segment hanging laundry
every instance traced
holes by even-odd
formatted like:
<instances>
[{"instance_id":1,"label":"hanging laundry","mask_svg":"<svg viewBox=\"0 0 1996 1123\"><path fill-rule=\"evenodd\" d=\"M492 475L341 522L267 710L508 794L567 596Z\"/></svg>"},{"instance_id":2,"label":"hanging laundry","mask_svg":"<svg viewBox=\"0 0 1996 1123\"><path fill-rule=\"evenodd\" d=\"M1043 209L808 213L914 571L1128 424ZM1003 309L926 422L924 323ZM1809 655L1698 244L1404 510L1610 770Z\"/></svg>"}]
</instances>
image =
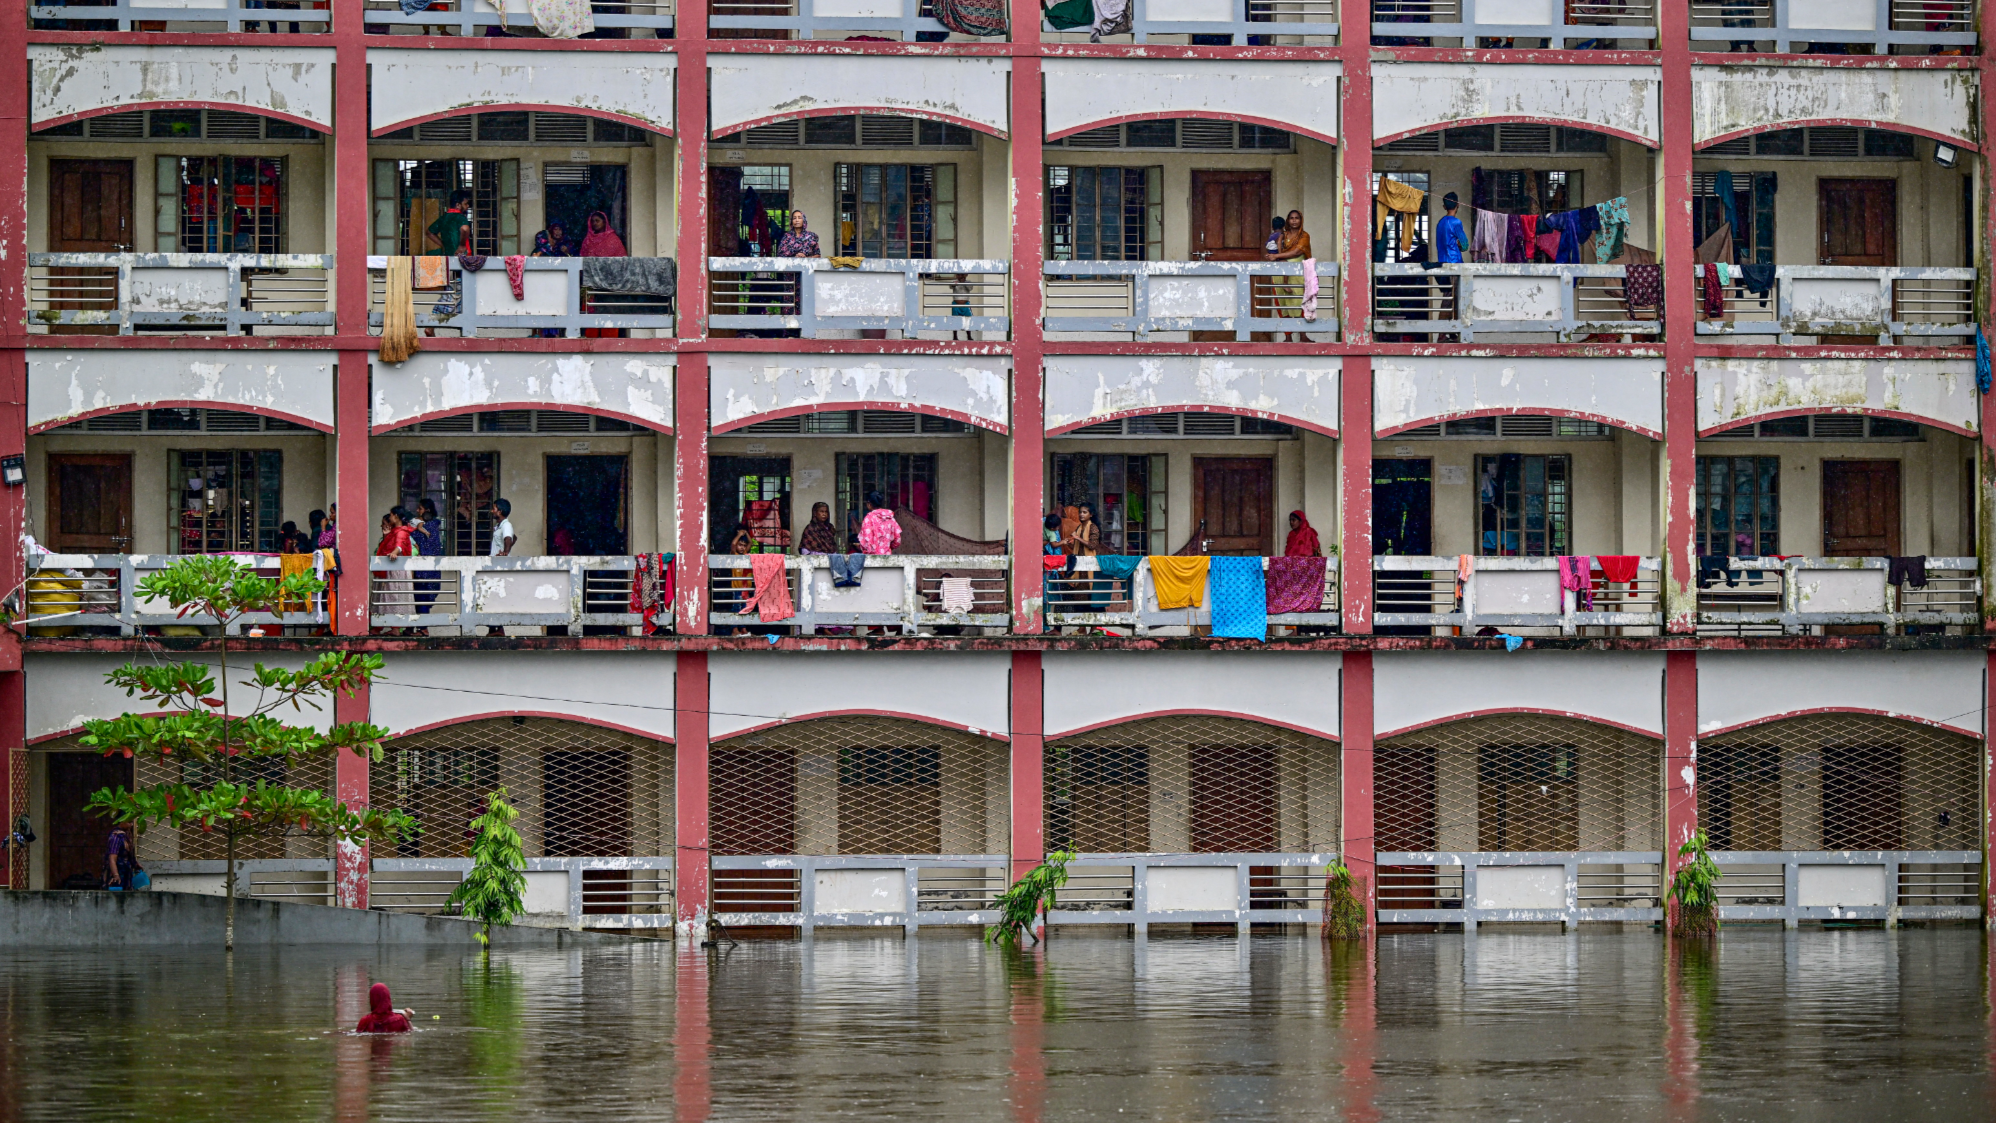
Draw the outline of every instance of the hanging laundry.
<instances>
[{"instance_id":1,"label":"hanging laundry","mask_svg":"<svg viewBox=\"0 0 1996 1123\"><path fill-rule=\"evenodd\" d=\"M933 5L934 17L951 31L978 37L1004 36L1007 26L1005 5L989 0L939 0Z\"/></svg>"},{"instance_id":2,"label":"hanging laundry","mask_svg":"<svg viewBox=\"0 0 1996 1123\"><path fill-rule=\"evenodd\" d=\"M1463 603L1467 586L1473 575L1475 566L1475 555L1467 554L1457 555L1455 594L1458 606Z\"/></svg>"},{"instance_id":3,"label":"hanging laundry","mask_svg":"<svg viewBox=\"0 0 1996 1123\"><path fill-rule=\"evenodd\" d=\"M1286 556L1270 558L1266 574L1267 610L1271 614L1294 613L1313 613L1322 610L1328 559L1320 556Z\"/></svg>"},{"instance_id":4,"label":"hanging laundry","mask_svg":"<svg viewBox=\"0 0 1996 1123\"><path fill-rule=\"evenodd\" d=\"M1916 589L1926 588L1927 583L1927 556L1921 555L1893 557L1888 558L1888 585L1903 585Z\"/></svg>"},{"instance_id":5,"label":"hanging laundry","mask_svg":"<svg viewBox=\"0 0 1996 1123\"><path fill-rule=\"evenodd\" d=\"M1760 297L1760 307L1766 307L1777 279L1776 265L1755 263L1738 267L1742 286L1749 292Z\"/></svg>"},{"instance_id":6,"label":"hanging laundry","mask_svg":"<svg viewBox=\"0 0 1996 1123\"><path fill-rule=\"evenodd\" d=\"M1538 253L1542 254L1550 261L1557 262L1560 249L1561 235L1557 230L1548 229L1541 221L1540 231L1536 236L1534 242L1534 250Z\"/></svg>"},{"instance_id":7,"label":"hanging laundry","mask_svg":"<svg viewBox=\"0 0 1996 1123\"><path fill-rule=\"evenodd\" d=\"M1203 556L1150 556L1148 563L1159 609L1198 608L1202 606L1211 557Z\"/></svg>"},{"instance_id":8,"label":"hanging laundry","mask_svg":"<svg viewBox=\"0 0 1996 1123\"><path fill-rule=\"evenodd\" d=\"M1627 196L1623 196L1595 205L1599 228L1594 237L1595 264L1606 264L1622 253L1626 232L1630 224Z\"/></svg>"},{"instance_id":9,"label":"hanging laundry","mask_svg":"<svg viewBox=\"0 0 1996 1123\"><path fill-rule=\"evenodd\" d=\"M853 588L860 587L862 583L865 554L856 553L852 554L831 554L828 559L834 588Z\"/></svg>"},{"instance_id":10,"label":"hanging laundry","mask_svg":"<svg viewBox=\"0 0 1996 1123\"><path fill-rule=\"evenodd\" d=\"M1543 243L1544 231L1551 230L1559 235L1552 255L1558 264L1579 264L1582 243L1592 238L1599 227L1597 212L1590 207L1542 216L1540 220L1541 244Z\"/></svg>"},{"instance_id":11,"label":"hanging laundry","mask_svg":"<svg viewBox=\"0 0 1996 1123\"><path fill-rule=\"evenodd\" d=\"M1733 234L1731 225L1722 225L1694 250L1694 264L1705 264L1733 260Z\"/></svg>"},{"instance_id":12,"label":"hanging laundry","mask_svg":"<svg viewBox=\"0 0 1996 1123\"><path fill-rule=\"evenodd\" d=\"M1302 318L1307 322L1314 322L1317 318L1318 300L1320 292L1316 258L1312 257L1302 260L1303 299L1301 308Z\"/></svg>"},{"instance_id":13,"label":"hanging laundry","mask_svg":"<svg viewBox=\"0 0 1996 1123\"><path fill-rule=\"evenodd\" d=\"M1740 229L1736 195L1732 174L1728 169L1716 172L1714 184L1715 193L1719 198L1725 223L1729 230L1736 231ZM1730 251L1723 259L1729 261L1736 260Z\"/></svg>"},{"instance_id":14,"label":"hanging laundry","mask_svg":"<svg viewBox=\"0 0 1996 1123\"><path fill-rule=\"evenodd\" d=\"M487 260L486 255L459 255L457 259L461 270L465 272L478 272L483 270Z\"/></svg>"},{"instance_id":15,"label":"hanging laundry","mask_svg":"<svg viewBox=\"0 0 1996 1123\"><path fill-rule=\"evenodd\" d=\"M1209 580L1212 605L1211 634L1214 638L1238 638L1265 641L1267 632L1267 592L1262 559L1258 557L1221 556L1210 559Z\"/></svg>"},{"instance_id":16,"label":"hanging laundry","mask_svg":"<svg viewBox=\"0 0 1996 1123\"><path fill-rule=\"evenodd\" d=\"M947 613L969 613L973 610L974 602L971 577L946 576L940 579L942 610Z\"/></svg>"},{"instance_id":17,"label":"hanging laundry","mask_svg":"<svg viewBox=\"0 0 1996 1123\"><path fill-rule=\"evenodd\" d=\"M1480 212L1489 211L1492 207L1492 186L1490 178L1482 167L1478 166L1471 169L1471 191L1470 206Z\"/></svg>"},{"instance_id":18,"label":"hanging laundry","mask_svg":"<svg viewBox=\"0 0 1996 1123\"><path fill-rule=\"evenodd\" d=\"M667 610L673 599L674 592L673 579L674 554L669 553L635 555L635 569L630 592L629 611L640 616L646 631L654 626L656 617Z\"/></svg>"},{"instance_id":19,"label":"hanging laundry","mask_svg":"<svg viewBox=\"0 0 1996 1123\"><path fill-rule=\"evenodd\" d=\"M422 347L415 323L412 277L412 259L408 257L389 257L386 265L383 330L378 348L378 357L385 363L402 363Z\"/></svg>"},{"instance_id":20,"label":"hanging laundry","mask_svg":"<svg viewBox=\"0 0 1996 1123\"><path fill-rule=\"evenodd\" d=\"M751 556L751 570L754 582L754 592L750 602L762 622L769 623L792 618L795 614L785 570L785 555L778 553L758 553Z\"/></svg>"},{"instance_id":21,"label":"hanging laundry","mask_svg":"<svg viewBox=\"0 0 1996 1123\"><path fill-rule=\"evenodd\" d=\"M1976 332L1976 381L1978 392L1986 395L1992 391L1992 364L1989 341L1978 324Z\"/></svg>"},{"instance_id":22,"label":"hanging laundry","mask_svg":"<svg viewBox=\"0 0 1996 1123\"><path fill-rule=\"evenodd\" d=\"M1488 210L1479 210L1476 215L1476 229L1473 252L1478 261L1494 263L1505 261L1507 235L1511 216Z\"/></svg>"},{"instance_id":23,"label":"hanging laundry","mask_svg":"<svg viewBox=\"0 0 1996 1123\"><path fill-rule=\"evenodd\" d=\"M1505 248L1501 260L1505 263L1521 263L1528 262L1530 258L1531 234L1524 220L1526 216L1516 215L1507 215Z\"/></svg>"},{"instance_id":24,"label":"hanging laundry","mask_svg":"<svg viewBox=\"0 0 1996 1123\"><path fill-rule=\"evenodd\" d=\"M1708 319L1722 319L1726 314L1724 292L1717 263L1707 263L1702 266L1701 286L1703 311Z\"/></svg>"},{"instance_id":25,"label":"hanging laundry","mask_svg":"<svg viewBox=\"0 0 1996 1123\"><path fill-rule=\"evenodd\" d=\"M1132 576L1143 560L1143 555L1106 555L1098 555L1095 559L1098 571L1103 577L1114 580L1125 580Z\"/></svg>"},{"instance_id":26,"label":"hanging laundry","mask_svg":"<svg viewBox=\"0 0 1996 1123\"><path fill-rule=\"evenodd\" d=\"M1641 558L1635 555L1612 556L1597 556L1594 560L1600 568L1602 579L1594 584L1598 589L1603 584L1630 584L1637 580Z\"/></svg>"},{"instance_id":27,"label":"hanging laundry","mask_svg":"<svg viewBox=\"0 0 1996 1123\"><path fill-rule=\"evenodd\" d=\"M1585 610L1592 611L1592 585L1591 580L1592 560L1591 556L1572 556L1562 555L1557 558L1562 592L1574 592L1578 601L1584 601Z\"/></svg>"},{"instance_id":28,"label":"hanging laundry","mask_svg":"<svg viewBox=\"0 0 1996 1123\"><path fill-rule=\"evenodd\" d=\"M1701 589L1711 588L1723 577L1728 587L1738 587L1739 571L1730 567L1730 558L1724 555L1709 555L1698 558L1698 569L1697 586Z\"/></svg>"},{"instance_id":29,"label":"hanging laundry","mask_svg":"<svg viewBox=\"0 0 1996 1123\"><path fill-rule=\"evenodd\" d=\"M590 0L528 0L528 6L537 28L545 37L555 39L576 39L595 30Z\"/></svg>"},{"instance_id":30,"label":"hanging laundry","mask_svg":"<svg viewBox=\"0 0 1996 1123\"><path fill-rule=\"evenodd\" d=\"M1384 237L1385 224L1389 212L1397 212L1409 217L1400 224L1400 252L1404 255L1411 249L1415 233L1415 224L1410 218L1420 212L1426 192L1393 179L1382 177L1375 198L1375 222L1373 235L1375 240Z\"/></svg>"},{"instance_id":31,"label":"hanging laundry","mask_svg":"<svg viewBox=\"0 0 1996 1123\"><path fill-rule=\"evenodd\" d=\"M1042 0L1041 10L1045 24L1056 31L1066 31L1089 26L1094 23L1096 18L1093 0L1066 0L1049 6Z\"/></svg>"},{"instance_id":32,"label":"hanging laundry","mask_svg":"<svg viewBox=\"0 0 1996 1123\"><path fill-rule=\"evenodd\" d=\"M412 287L417 291L431 291L445 289L449 284L449 277L447 268L448 258L441 255L423 255L412 258Z\"/></svg>"},{"instance_id":33,"label":"hanging laundry","mask_svg":"<svg viewBox=\"0 0 1996 1123\"><path fill-rule=\"evenodd\" d=\"M1042 557L1043 565L1043 570L1048 572L1063 571L1067 569L1069 564L1069 557L1064 554L1047 554Z\"/></svg>"},{"instance_id":34,"label":"hanging laundry","mask_svg":"<svg viewBox=\"0 0 1996 1123\"><path fill-rule=\"evenodd\" d=\"M1646 264L1629 264L1625 266L1625 291L1628 310L1633 318L1637 309L1660 309L1663 298L1662 267L1656 263Z\"/></svg>"},{"instance_id":35,"label":"hanging laundry","mask_svg":"<svg viewBox=\"0 0 1996 1123\"><path fill-rule=\"evenodd\" d=\"M517 301L524 300L524 265L526 259L524 255L509 255L503 260L513 298Z\"/></svg>"}]
</instances>

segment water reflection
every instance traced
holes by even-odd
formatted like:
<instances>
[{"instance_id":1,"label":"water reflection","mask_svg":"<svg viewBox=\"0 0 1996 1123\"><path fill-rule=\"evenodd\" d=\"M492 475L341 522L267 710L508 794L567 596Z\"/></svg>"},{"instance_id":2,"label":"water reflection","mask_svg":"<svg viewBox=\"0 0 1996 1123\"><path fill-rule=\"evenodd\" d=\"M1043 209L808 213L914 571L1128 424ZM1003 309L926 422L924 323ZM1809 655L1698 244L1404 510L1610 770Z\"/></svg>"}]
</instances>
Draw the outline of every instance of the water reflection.
<instances>
[{"instance_id":1,"label":"water reflection","mask_svg":"<svg viewBox=\"0 0 1996 1123\"><path fill-rule=\"evenodd\" d=\"M808 942L754 942L722 955L646 943L605 952L476 956L306 951L224 957L199 951L0 957L6 1047L0 1118L153 1120L792 1119L839 1115L966 1120L1169 1119L1816 1119L1832 1111L1891 1118L1988 1117L1992 1101L1988 950L1979 931L1734 931L1712 945L1669 946L1649 933L1400 935L1367 949L1277 936L1133 940L1057 933L1048 946L1013 951L940 934L915 941L823 934ZM419 1031L404 1040L348 1035L374 980L417 1009Z\"/></svg>"}]
</instances>

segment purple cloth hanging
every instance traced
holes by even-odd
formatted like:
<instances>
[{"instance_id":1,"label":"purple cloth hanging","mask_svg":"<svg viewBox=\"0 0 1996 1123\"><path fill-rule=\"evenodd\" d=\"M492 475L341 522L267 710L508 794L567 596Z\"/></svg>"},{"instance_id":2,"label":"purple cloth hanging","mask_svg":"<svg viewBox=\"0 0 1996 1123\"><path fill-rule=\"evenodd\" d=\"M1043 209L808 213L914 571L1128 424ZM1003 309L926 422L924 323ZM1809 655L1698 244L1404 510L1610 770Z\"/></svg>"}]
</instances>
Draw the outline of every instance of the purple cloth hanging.
<instances>
[{"instance_id":1,"label":"purple cloth hanging","mask_svg":"<svg viewBox=\"0 0 1996 1123\"><path fill-rule=\"evenodd\" d=\"M1325 557L1273 557L1268 560L1267 579L1267 612L1272 613L1292 613L1317 612L1322 608L1327 562Z\"/></svg>"}]
</instances>

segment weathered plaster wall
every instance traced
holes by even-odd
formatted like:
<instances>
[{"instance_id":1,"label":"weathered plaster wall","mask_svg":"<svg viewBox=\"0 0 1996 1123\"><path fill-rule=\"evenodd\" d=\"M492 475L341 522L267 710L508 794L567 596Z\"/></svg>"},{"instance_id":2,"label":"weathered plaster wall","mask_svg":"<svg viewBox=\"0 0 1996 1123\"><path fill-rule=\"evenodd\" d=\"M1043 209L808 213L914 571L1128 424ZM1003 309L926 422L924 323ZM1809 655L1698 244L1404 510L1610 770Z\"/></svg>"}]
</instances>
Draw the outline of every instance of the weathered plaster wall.
<instances>
[{"instance_id":1,"label":"weathered plaster wall","mask_svg":"<svg viewBox=\"0 0 1996 1123\"><path fill-rule=\"evenodd\" d=\"M1339 62L1210 60L1133 60L1088 58L1084 59L1051 59L1044 63L1047 137L1055 137L1094 124L1137 116L1216 117L1274 123L1327 140L1337 136Z\"/></svg>"},{"instance_id":2,"label":"weathered plaster wall","mask_svg":"<svg viewBox=\"0 0 1996 1123\"><path fill-rule=\"evenodd\" d=\"M711 418L715 428L745 422L776 411L804 407L835 409L869 404L869 408L929 408L958 414L987 427L1003 430L1008 424L1009 360L1000 357L932 356L863 357L714 354L710 361Z\"/></svg>"},{"instance_id":3,"label":"weathered plaster wall","mask_svg":"<svg viewBox=\"0 0 1996 1123\"><path fill-rule=\"evenodd\" d=\"M1974 387L1974 363L1970 360L1795 359L1698 359L1698 426L1701 433L1737 425L1767 414L1805 409L1815 412L1857 412L1876 409L1906 414L1971 433L1977 431L1979 404Z\"/></svg>"},{"instance_id":4,"label":"weathered plaster wall","mask_svg":"<svg viewBox=\"0 0 1996 1123\"><path fill-rule=\"evenodd\" d=\"M419 353L400 365L373 362L373 426L405 424L417 416L494 408L505 403L532 403L545 408L581 407L607 411L652 428L670 427L674 361L672 355L638 354Z\"/></svg>"},{"instance_id":5,"label":"weathered plaster wall","mask_svg":"<svg viewBox=\"0 0 1996 1123\"><path fill-rule=\"evenodd\" d=\"M1973 71L1842 67L1732 66L1693 68L1693 140L1699 144L1737 134L1808 122L1865 122L1887 127L1898 125L1975 144L1974 110L1977 84Z\"/></svg>"},{"instance_id":6,"label":"weathered plaster wall","mask_svg":"<svg viewBox=\"0 0 1996 1123\"><path fill-rule=\"evenodd\" d=\"M1046 733L1050 738L1076 730L1168 712L1207 712L1258 719L1336 739L1340 732L1340 659L1335 653L1309 653L1254 660L1252 667L1240 656L1214 652L1152 652L1049 652L1044 656Z\"/></svg>"},{"instance_id":7,"label":"weathered plaster wall","mask_svg":"<svg viewBox=\"0 0 1996 1123\"><path fill-rule=\"evenodd\" d=\"M1334 429L1337 423L1339 362L1334 358L1292 360L1252 357L1088 356L1049 356L1046 360L1046 423L1049 431L1136 409L1211 408L1290 421L1322 430Z\"/></svg>"},{"instance_id":8,"label":"weathered plaster wall","mask_svg":"<svg viewBox=\"0 0 1996 1123\"><path fill-rule=\"evenodd\" d=\"M1375 730L1381 735L1438 721L1490 711L1535 710L1612 723L1661 737L1664 655L1660 653L1606 652L1383 652L1375 655Z\"/></svg>"},{"instance_id":9,"label":"weathered plaster wall","mask_svg":"<svg viewBox=\"0 0 1996 1123\"><path fill-rule=\"evenodd\" d=\"M253 111L268 111L330 129L332 122L333 48L148 46L92 44L87 46L36 44L29 46L31 125L38 126L94 111L162 103L208 103Z\"/></svg>"},{"instance_id":10,"label":"weathered plaster wall","mask_svg":"<svg viewBox=\"0 0 1996 1123\"><path fill-rule=\"evenodd\" d=\"M1974 736L1982 736L1986 655L1980 652L1765 651L1761 652L1704 651L1698 656L1699 731L1703 734L1799 712L1823 709L1868 710L1939 724Z\"/></svg>"},{"instance_id":11,"label":"weathered plaster wall","mask_svg":"<svg viewBox=\"0 0 1996 1123\"><path fill-rule=\"evenodd\" d=\"M936 493L931 498L938 525L946 531L974 539L1005 539L1005 485L1008 478L1002 458L994 465L986 450L995 447L1002 453L1010 444L1005 436L979 429L967 435L929 436L770 436L735 433L716 435L710 442L710 457L743 456L788 458L792 483L791 514L793 534L809 521L813 504L823 501L832 507L838 523L838 457L846 453L935 454L937 461ZM714 523L711 528L715 548L724 550L734 528ZM996 471L997 497L992 498L991 473Z\"/></svg>"},{"instance_id":12,"label":"weathered plaster wall","mask_svg":"<svg viewBox=\"0 0 1996 1123\"><path fill-rule=\"evenodd\" d=\"M499 105L566 107L614 115L659 132L673 131L675 56L669 53L556 51L510 52L371 48L368 52L371 80L370 130L381 131L420 118Z\"/></svg>"},{"instance_id":13,"label":"weathered plaster wall","mask_svg":"<svg viewBox=\"0 0 1996 1123\"><path fill-rule=\"evenodd\" d=\"M1431 458L1433 467L1431 542L1435 555L1481 554L1480 510L1475 458L1510 453L1530 455L1565 455L1570 457L1570 548L1577 554L1630 554L1654 548L1648 538L1628 536L1624 512L1623 475L1626 460L1616 439L1477 440L1400 438L1380 438L1374 445L1376 457ZM1624 434L1625 438L1652 447L1657 443L1633 434Z\"/></svg>"},{"instance_id":14,"label":"weathered plaster wall","mask_svg":"<svg viewBox=\"0 0 1996 1123\"><path fill-rule=\"evenodd\" d=\"M829 713L856 712L914 717L1001 738L1009 736L1009 693L1010 657L1003 653L953 653L940 657L931 653L842 652L768 654L717 652L709 656L710 690L710 736L719 739L747 729Z\"/></svg>"},{"instance_id":15,"label":"weathered plaster wall","mask_svg":"<svg viewBox=\"0 0 1996 1123\"><path fill-rule=\"evenodd\" d=\"M1478 118L1517 118L1555 122L1584 127L1594 125L1657 144L1659 67L1521 64L1488 66L1466 63L1382 63L1373 68L1374 136L1385 138L1470 122Z\"/></svg>"},{"instance_id":16,"label":"weathered plaster wall","mask_svg":"<svg viewBox=\"0 0 1996 1123\"><path fill-rule=\"evenodd\" d=\"M24 656L24 671L32 676L35 686L27 692L26 737L31 741L79 729L85 720L112 718L129 711L149 712L151 708L105 682L105 674L132 661L123 655L67 653ZM253 677L255 663L295 670L303 667L310 657L299 652L276 652L247 656L239 652L231 656L229 714L247 714L255 706L256 690L241 685ZM319 711L308 708L297 714L287 714L286 721L324 731L333 722L330 705ZM219 654L177 656L177 662L205 662L213 668L219 685L221 675Z\"/></svg>"},{"instance_id":17,"label":"weathered plaster wall","mask_svg":"<svg viewBox=\"0 0 1996 1123\"><path fill-rule=\"evenodd\" d=\"M953 119L1004 136L1008 130L1008 83L1010 59L871 56L713 54L709 56L711 132L717 136L734 132L747 125L829 110L904 112L919 116Z\"/></svg>"},{"instance_id":18,"label":"weathered plaster wall","mask_svg":"<svg viewBox=\"0 0 1996 1123\"><path fill-rule=\"evenodd\" d=\"M222 408L267 408L331 428L334 421L334 356L331 352L139 350L58 352L34 351L29 359L28 422L31 429L58 423L82 413L121 407L143 407L162 402L203 402Z\"/></svg>"},{"instance_id":19,"label":"weathered plaster wall","mask_svg":"<svg viewBox=\"0 0 1996 1123\"><path fill-rule=\"evenodd\" d=\"M1746 173L1771 171L1776 175L1773 260L1780 265L1809 265L1819 262L1822 233L1819 181L1826 179L1884 179L1894 181L1897 207L1897 265L1908 267L1959 267L1973 264L1967 245L1968 227L1972 224L1964 196L1964 182L1971 174L1966 160L1957 169L1943 169L1929 160L1931 145L1917 141L1914 160L1699 156L1693 169L1700 174L1730 169L1738 185Z\"/></svg>"},{"instance_id":20,"label":"weathered plaster wall","mask_svg":"<svg viewBox=\"0 0 1996 1123\"><path fill-rule=\"evenodd\" d=\"M398 652L385 656L385 670L372 689L370 720L394 733L477 717L518 713L549 714L622 727L670 741L674 737L673 688L676 663L670 652L510 652L496 659L493 652Z\"/></svg>"},{"instance_id":21,"label":"weathered plaster wall","mask_svg":"<svg viewBox=\"0 0 1996 1123\"><path fill-rule=\"evenodd\" d=\"M1966 483L1974 477L1961 466L1974 456L1974 441L1930 428L1919 441L1737 440L1699 441L1698 456L1772 456L1780 459L1779 553L1823 556L1823 463L1832 460L1895 461L1901 466L1900 520L1903 553L1954 556L1973 552L1966 527L1972 524L1972 494Z\"/></svg>"},{"instance_id":22,"label":"weathered plaster wall","mask_svg":"<svg viewBox=\"0 0 1996 1123\"><path fill-rule=\"evenodd\" d=\"M661 541L656 520L658 472L642 470L648 460L659 455L660 435L642 431L631 433L588 433L530 436L477 433L443 434L390 433L373 438L370 448L370 536L377 534L380 516L400 501L399 453L406 452L497 452L501 496L510 500L518 541L512 553L516 556L548 554L546 457L571 455L624 456L629 458L629 488L624 504L629 520L628 547L631 552L651 552L670 545L670 539Z\"/></svg>"},{"instance_id":23,"label":"weathered plaster wall","mask_svg":"<svg viewBox=\"0 0 1996 1123\"><path fill-rule=\"evenodd\" d=\"M1425 424L1455 416L1494 410L1593 417L1654 435L1662 431L1662 359L1643 358L1564 359L1535 357L1477 358L1374 357L1374 432Z\"/></svg>"}]
</instances>

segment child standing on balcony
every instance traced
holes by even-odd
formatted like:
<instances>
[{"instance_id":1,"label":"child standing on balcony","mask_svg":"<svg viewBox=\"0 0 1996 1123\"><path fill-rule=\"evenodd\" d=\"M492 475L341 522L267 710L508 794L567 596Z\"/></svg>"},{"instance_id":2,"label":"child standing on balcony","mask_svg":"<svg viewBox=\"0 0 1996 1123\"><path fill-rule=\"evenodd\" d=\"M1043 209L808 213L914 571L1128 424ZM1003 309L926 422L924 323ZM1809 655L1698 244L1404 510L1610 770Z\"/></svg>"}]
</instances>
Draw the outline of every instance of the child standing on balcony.
<instances>
[{"instance_id":1,"label":"child standing on balcony","mask_svg":"<svg viewBox=\"0 0 1996 1123\"><path fill-rule=\"evenodd\" d=\"M868 510L863 520L859 536L862 552L871 555L889 555L897 551L901 537L901 529L892 511L888 507L883 493L875 491L867 493L866 500Z\"/></svg>"}]
</instances>

